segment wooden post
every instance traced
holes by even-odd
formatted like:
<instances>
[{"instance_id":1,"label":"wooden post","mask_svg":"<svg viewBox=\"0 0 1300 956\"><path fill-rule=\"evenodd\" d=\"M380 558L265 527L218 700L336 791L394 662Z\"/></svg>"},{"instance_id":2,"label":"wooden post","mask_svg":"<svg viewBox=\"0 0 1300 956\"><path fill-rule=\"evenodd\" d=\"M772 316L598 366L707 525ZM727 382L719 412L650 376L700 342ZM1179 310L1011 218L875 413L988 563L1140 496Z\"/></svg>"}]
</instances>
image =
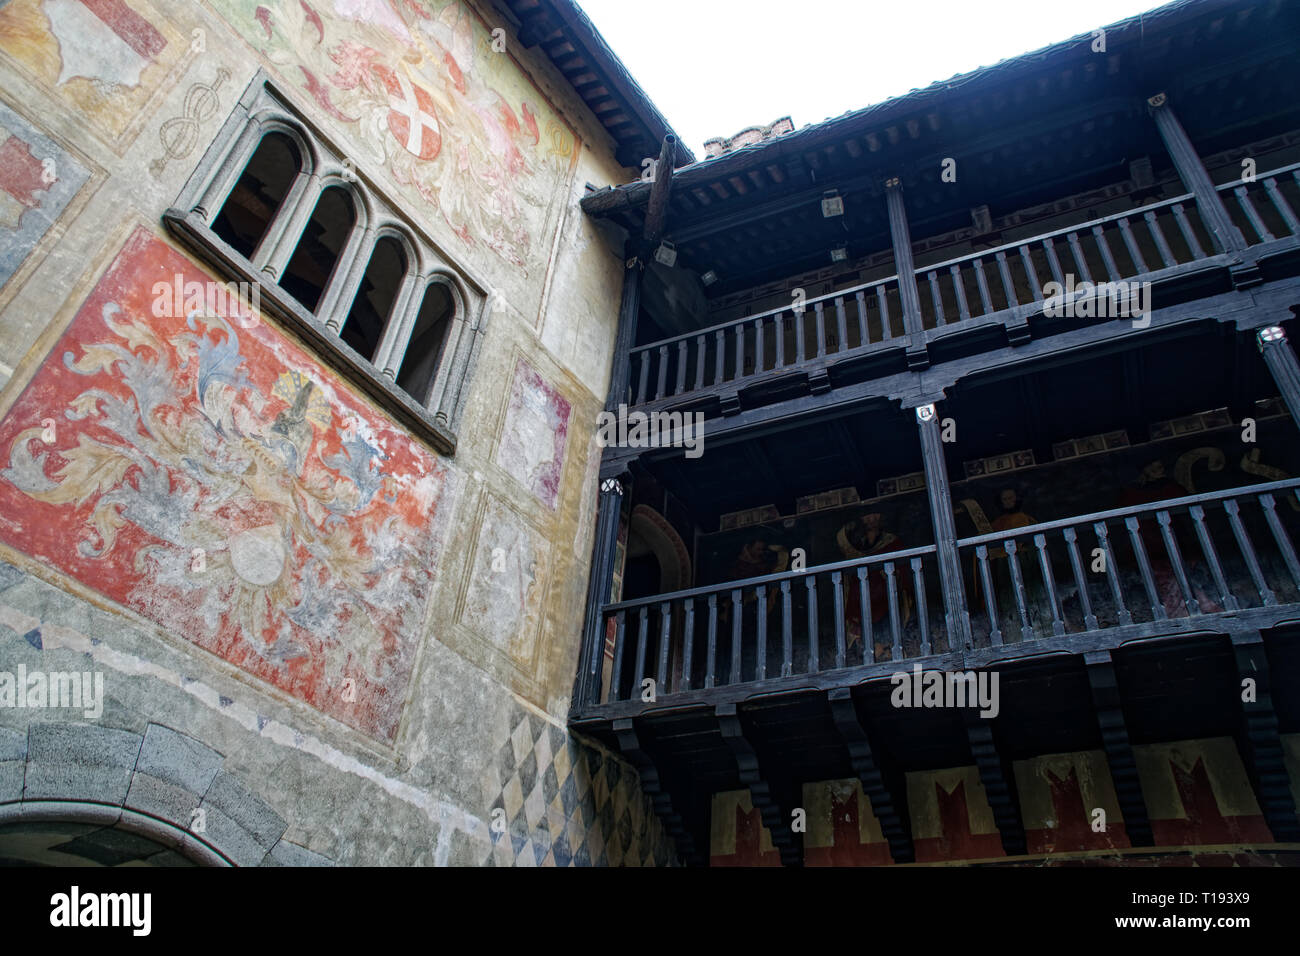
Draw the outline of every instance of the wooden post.
<instances>
[{"instance_id":1,"label":"wooden post","mask_svg":"<svg viewBox=\"0 0 1300 956\"><path fill-rule=\"evenodd\" d=\"M1300 424L1300 363L1281 326L1271 326L1258 330L1256 336L1257 344L1269 370L1295 423Z\"/></svg>"},{"instance_id":2,"label":"wooden post","mask_svg":"<svg viewBox=\"0 0 1300 956\"><path fill-rule=\"evenodd\" d=\"M934 403L916 407L916 416L921 440L924 468L935 536L936 556L944 602L946 627L950 651L965 651L972 643L969 617L966 605L963 579L956 543L955 522L937 412Z\"/></svg>"},{"instance_id":3,"label":"wooden post","mask_svg":"<svg viewBox=\"0 0 1300 956\"><path fill-rule=\"evenodd\" d=\"M591 572L587 597L578 675L572 708L576 712L600 702L600 679L604 656L605 626L601 609L609 601L615 568L618 533L624 493L622 482L616 478L603 478L600 487ZM616 673L612 679L619 680Z\"/></svg>"},{"instance_id":4,"label":"wooden post","mask_svg":"<svg viewBox=\"0 0 1300 956\"><path fill-rule=\"evenodd\" d=\"M655 167L655 177L647 204L643 236L647 249L660 239L667 225L668 204L672 187L676 149L676 139L671 133L664 137L661 147L661 152Z\"/></svg>"},{"instance_id":5,"label":"wooden post","mask_svg":"<svg viewBox=\"0 0 1300 956\"><path fill-rule=\"evenodd\" d=\"M1238 252L1247 248L1246 242L1232 221L1193 145L1168 103L1167 95L1162 92L1148 98L1149 110L1184 185L1195 196L1198 209L1220 252Z\"/></svg>"},{"instance_id":6,"label":"wooden post","mask_svg":"<svg viewBox=\"0 0 1300 956\"><path fill-rule=\"evenodd\" d=\"M625 269L609 388L607 394L606 409L616 412L620 404L629 403L630 353L635 344L641 294L641 282L644 265L636 253L634 244L630 239L625 246Z\"/></svg>"},{"instance_id":7,"label":"wooden post","mask_svg":"<svg viewBox=\"0 0 1300 956\"><path fill-rule=\"evenodd\" d=\"M915 279L915 269L910 236L901 186L901 180L896 176L885 181L885 193L893 251L898 277L905 333L918 334L922 329L921 305Z\"/></svg>"}]
</instances>

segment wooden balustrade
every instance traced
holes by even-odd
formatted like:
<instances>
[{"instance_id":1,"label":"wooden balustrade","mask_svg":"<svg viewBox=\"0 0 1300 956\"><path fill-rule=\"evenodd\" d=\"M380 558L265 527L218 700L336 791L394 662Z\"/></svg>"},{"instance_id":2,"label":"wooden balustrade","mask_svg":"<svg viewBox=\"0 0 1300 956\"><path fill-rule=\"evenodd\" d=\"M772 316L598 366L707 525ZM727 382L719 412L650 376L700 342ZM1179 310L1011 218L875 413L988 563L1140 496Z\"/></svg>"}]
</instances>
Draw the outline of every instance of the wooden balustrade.
<instances>
[{"instance_id":1,"label":"wooden balustrade","mask_svg":"<svg viewBox=\"0 0 1300 956\"><path fill-rule=\"evenodd\" d=\"M915 282L921 306L921 329L946 331L975 323L1003 322L1038 309L1049 298L1047 284L1135 282L1213 256L1215 248L1191 193L919 268L906 281ZM837 360L900 344L906 333L898 275L882 279L633 348L628 403L638 405L733 389L786 371L811 370ZM1216 187L1249 244L1300 236L1300 163L1258 174L1252 182L1233 182Z\"/></svg>"},{"instance_id":2,"label":"wooden balustrade","mask_svg":"<svg viewBox=\"0 0 1300 956\"><path fill-rule=\"evenodd\" d=\"M1215 187L1221 193L1225 193L1224 202L1232 218L1250 246L1280 238L1300 235L1300 162L1258 175L1248 182L1239 180Z\"/></svg>"},{"instance_id":3,"label":"wooden balustrade","mask_svg":"<svg viewBox=\"0 0 1300 956\"><path fill-rule=\"evenodd\" d=\"M827 357L868 350L903 334L896 275L883 279L725 323L631 349L632 377L631 404L637 405L670 397L682 396L761 375L823 364Z\"/></svg>"},{"instance_id":4,"label":"wooden balustrade","mask_svg":"<svg viewBox=\"0 0 1300 956\"><path fill-rule=\"evenodd\" d=\"M603 608L607 638L607 660L613 656L603 702L642 699L652 685L655 699L681 692L815 673L880 661L925 656L946 645L933 545L853 560L611 604Z\"/></svg>"},{"instance_id":5,"label":"wooden balustrade","mask_svg":"<svg viewBox=\"0 0 1300 956\"><path fill-rule=\"evenodd\" d=\"M1172 620L1300 603L1300 563L1293 540L1300 531L1300 479L1289 479L1090 514L957 540L976 649L1123 627L1137 635L1162 633ZM959 649L948 646L934 545L609 604L602 608L606 651L597 700L601 703L659 700L677 694L932 656Z\"/></svg>"},{"instance_id":6,"label":"wooden balustrade","mask_svg":"<svg viewBox=\"0 0 1300 956\"><path fill-rule=\"evenodd\" d=\"M1289 480L1179 498L958 540L976 646L990 646L1134 624L1156 629L1166 620L1279 604L1300 601L1300 570L1291 536L1300 528L1300 480Z\"/></svg>"}]
</instances>

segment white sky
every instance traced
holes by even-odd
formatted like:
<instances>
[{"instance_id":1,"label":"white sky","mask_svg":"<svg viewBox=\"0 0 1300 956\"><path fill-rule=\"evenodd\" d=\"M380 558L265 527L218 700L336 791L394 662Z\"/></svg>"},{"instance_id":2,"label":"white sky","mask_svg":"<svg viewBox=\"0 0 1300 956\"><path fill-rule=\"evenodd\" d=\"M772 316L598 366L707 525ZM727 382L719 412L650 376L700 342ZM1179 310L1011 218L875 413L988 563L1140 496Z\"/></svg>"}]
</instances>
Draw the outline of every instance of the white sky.
<instances>
[{"instance_id":1,"label":"white sky","mask_svg":"<svg viewBox=\"0 0 1300 956\"><path fill-rule=\"evenodd\" d=\"M686 144L702 159L704 140L791 115L797 129L907 92L1110 24L1160 6L1157 0L783 0L578 0L603 36Z\"/></svg>"}]
</instances>

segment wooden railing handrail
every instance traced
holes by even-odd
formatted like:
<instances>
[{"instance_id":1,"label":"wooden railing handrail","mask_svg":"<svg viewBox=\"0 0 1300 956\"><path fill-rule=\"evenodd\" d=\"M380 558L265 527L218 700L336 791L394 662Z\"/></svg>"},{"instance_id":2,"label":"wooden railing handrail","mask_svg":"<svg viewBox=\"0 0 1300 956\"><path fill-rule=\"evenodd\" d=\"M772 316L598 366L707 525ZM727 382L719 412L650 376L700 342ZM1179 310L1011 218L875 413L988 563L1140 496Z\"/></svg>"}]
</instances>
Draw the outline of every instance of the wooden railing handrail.
<instances>
[{"instance_id":1,"label":"wooden railing handrail","mask_svg":"<svg viewBox=\"0 0 1300 956\"><path fill-rule=\"evenodd\" d=\"M1140 207L1040 234L916 269L912 272L914 277L926 275L930 272L984 257L996 257L997 253L1101 225L1194 199L1194 194L1187 193ZM635 354L714 333L792 310L791 306L786 305L656 341L632 348L628 354ZM850 295L898 279L898 274L832 292L805 300L803 307L805 313L816 303ZM1274 171L1256 175L1261 179L1274 175ZM1238 184L1230 184L1219 189L1230 188Z\"/></svg>"},{"instance_id":2,"label":"wooden railing handrail","mask_svg":"<svg viewBox=\"0 0 1300 956\"><path fill-rule=\"evenodd\" d=\"M635 347L629 350L630 355L674 344L679 341L692 339L712 334L718 331L794 310L792 304L731 320ZM815 303L849 295L897 280L899 276L895 274L890 276L804 300L802 311L807 313Z\"/></svg>"},{"instance_id":3,"label":"wooden railing handrail","mask_svg":"<svg viewBox=\"0 0 1300 956\"><path fill-rule=\"evenodd\" d=\"M1010 538L1021 538L1068 527L1090 526L1095 522L1127 517L1145 512L1172 511L1176 509L1247 495L1253 496L1279 491L1300 489L1300 477L1181 497L1162 501L1092 513L958 539L955 544L959 549L1003 542ZM836 562L809 566L801 571L787 571L670 592L603 605L602 610L605 614L641 607L728 592L733 590L802 579L812 574L824 574L932 554L937 550L935 544Z\"/></svg>"},{"instance_id":4,"label":"wooden railing handrail","mask_svg":"<svg viewBox=\"0 0 1300 956\"><path fill-rule=\"evenodd\" d=\"M1146 205L1075 224L917 268L910 274L913 280L980 259L996 259L998 254L1102 226L1124 219L1129 219L1182 203L1195 202L1195 193L1185 193ZM628 352L629 358L663 348L675 348L680 343L715 335L719 332L743 327L747 324L794 311L791 304L747 315L631 348ZM816 304L853 297L862 292L900 280L900 276L896 273L883 278L826 293L803 301L802 312L807 314ZM1216 191L1223 192L1250 185L1300 169L1299 162L1256 173L1254 183L1246 183L1236 180L1215 187Z\"/></svg>"},{"instance_id":5,"label":"wooden railing handrail","mask_svg":"<svg viewBox=\"0 0 1300 956\"><path fill-rule=\"evenodd\" d=\"M991 257L996 258L997 253L1042 242L1048 239L1079 232L1123 219L1141 215L1151 211L1195 199L1193 193L1187 193L1140 207L1124 211L1081 223L1062 227L1056 230L1013 241L941 262L917 268L915 272L916 276L926 275L951 266L981 258Z\"/></svg>"},{"instance_id":6,"label":"wooden railing handrail","mask_svg":"<svg viewBox=\"0 0 1300 956\"><path fill-rule=\"evenodd\" d=\"M859 567L903 560L934 553L935 545L926 545L918 547L832 563L810 566L802 570L782 572L671 592L604 605L602 611L606 614L638 607L652 605L761 585L804 579L810 575L855 569Z\"/></svg>"},{"instance_id":7,"label":"wooden railing handrail","mask_svg":"<svg viewBox=\"0 0 1300 956\"><path fill-rule=\"evenodd\" d=\"M1243 186L1255 185L1266 179L1278 176L1287 172L1300 171L1300 161L1270 170L1256 173L1252 182L1244 182L1239 178L1220 185L1215 186L1216 191L1227 191Z\"/></svg>"},{"instance_id":8,"label":"wooden railing handrail","mask_svg":"<svg viewBox=\"0 0 1300 956\"><path fill-rule=\"evenodd\" d=\"M1022 538L1045 532L1072 527L1087 526L1096 522L1131 516L1145 512L1172 511L1176 509L1247 495L1253 496L1278 491L1300 489L1300 477L1181 497L1145 504L1130 506L1045 522L959 539L956 543L958 549L1002 542L1010 538Z\"/></svg>"}]
</instances>

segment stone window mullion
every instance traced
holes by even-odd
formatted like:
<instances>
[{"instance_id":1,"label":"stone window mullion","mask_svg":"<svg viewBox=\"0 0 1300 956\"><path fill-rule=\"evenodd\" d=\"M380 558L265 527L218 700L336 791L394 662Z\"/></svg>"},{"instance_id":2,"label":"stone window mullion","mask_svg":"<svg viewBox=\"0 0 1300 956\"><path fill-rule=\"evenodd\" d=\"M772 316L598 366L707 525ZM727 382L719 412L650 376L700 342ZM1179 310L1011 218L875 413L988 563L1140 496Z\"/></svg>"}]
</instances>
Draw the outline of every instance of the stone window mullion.
<instances>
[{"instance_id":1,"label":"stone window mullion","mask_svg":"<svg viewBox=\"0 0 1300 956\"><path fill-rule=\"evenodd\" d=\"M406 353L418 314L423 302L423 292L427 291L428 279L411 270L404 279L403 287L393 308L376 355L375 365L391 380L395 380Z\"/></svg>"},{"instance_id":2,"label":"stone window mullion","mask_svg":"<svg viewBox=\"0 0 1300 956\"><path fill-rule=\"evenodd\" d=\"M317 312L318 316L336 336L340 334L379 237L377 229L359 218L340 257Z\"/></svg>"},{"instance_id":3,"label":"stone window mullion","mask_svg":"<svg viewBox=\"0 0 1300 956\"><path fill-rule=\"evenodd\" d=\"M452 391L451 385L452 371L461 341L469 336L468 321L464 304L456 297L456 314L448 331L447 340L443 348L443 354L435 371L427 406L435 411L435 417L445 424L449 419L443 413L443 402L448 391Z\"/></svg>"},{"instance_id":4,"label":"stone window mullion","mask_svg":"<svg viewBox=\"0 0 1300 956\"><path fill-rule=\"evenodd\" d=\"M284 201L276 213L252 258L254 269L277 280L286 268L297 246L308 221L314 212L325 185L317 173L300 172Z\"/></svg>"},{"instance_id":5,"label":"stone window mullion","mask_svg":"<svg viewBox=\"0 0 1300 956\"><path fill-rule=\"evenodd\" d=\"M213 172L210 179L192 208L205 224L211 225L213 218L222 208L256 150L267 130L260 117L252 116L247 122L234 141L231 147Z\"/></svg>"},{"instance_id":6,"label":"stone window mullion","mask_svg":"<svg viewBox=\"0 0 1300 956\"><path fill-rule=\"evenodd\" d=\"M449 425L454 420L466 376L466 373L475 344L486 315L487 304L485 302L479 306L472 326L467 324L458 338L447 378L447 383L441 394L435 416L439 423Z\"/></svg>"}]
</instances>

